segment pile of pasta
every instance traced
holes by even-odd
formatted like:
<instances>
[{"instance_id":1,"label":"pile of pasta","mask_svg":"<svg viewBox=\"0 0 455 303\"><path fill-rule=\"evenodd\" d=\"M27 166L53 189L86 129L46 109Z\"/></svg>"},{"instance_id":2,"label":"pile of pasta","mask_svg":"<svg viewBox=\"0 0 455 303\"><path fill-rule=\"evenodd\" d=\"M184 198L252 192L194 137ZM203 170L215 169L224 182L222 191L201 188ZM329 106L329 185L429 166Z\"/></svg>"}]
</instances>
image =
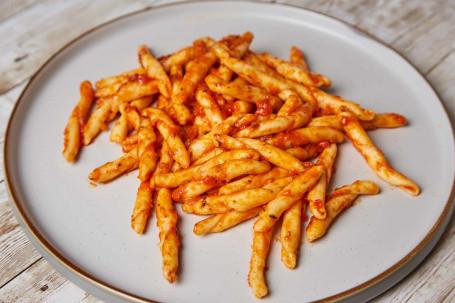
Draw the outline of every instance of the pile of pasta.
<instances>
[{"instance_id":1,"label":"pile of pasta","mask_svg":"<svg viewBox=\"0 0 455 303\"><path fill-rule=\"evenodd\" d=\"M357 181L328 193L338 146L346 136L380 178L414 196L419 194L419 187L411 180L394 169L367 135L366 130L400 127L407 123L405 117L392 113L375 113L341 97L328 94L321 89L331 85L330 78L310 71L302 53L296 46L291 48L289 62L265 53L259 54L249 49L254 34L247 32L242 35L230 35L218 41L208 37L195 40L192 45L167 56L155 58L145 46L139 46L138 53L140 68L95 82L95 90L89 81L82 82L80 89L80 101L73 110L64 133L64 156L67 161L74 161L81 147L90 144L99 133L108 129L108 123L117 119L110 133L110 141L121 144L124 155L95 169L88 175L91 182L106 183L125 173L138 169L139 186L130 224L138 234L143 233L154 204L158 225L164 277L172 284L177 278L179 243L176 203L180 203L184 213L211 216L194 225L194 234L199 235L220 232L256 216L248 281L255 296L260 298L268 294L263 271L276 224L281 223L281 258L285 266L291 269L296 268L303 219L308 205L311 218L306 228L307 241L311 242L323 236L335 217L359 195L378 193L379 187L372 181Z\"/></svg>"}]
</instances>

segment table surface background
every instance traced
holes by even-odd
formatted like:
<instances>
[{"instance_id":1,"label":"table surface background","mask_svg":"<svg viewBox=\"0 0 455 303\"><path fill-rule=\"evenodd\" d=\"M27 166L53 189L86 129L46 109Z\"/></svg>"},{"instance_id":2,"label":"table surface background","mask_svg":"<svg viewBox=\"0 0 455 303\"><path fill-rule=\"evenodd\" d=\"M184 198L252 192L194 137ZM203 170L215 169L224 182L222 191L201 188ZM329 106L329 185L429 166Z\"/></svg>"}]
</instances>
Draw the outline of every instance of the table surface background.
<instances>
[{"instance_id":1,"label":"table surface background","mask_svg":"<svg viewBox=\"0 0 455 303\"><path fill-rule=\"evenodd\" d=\"M49 57L68 42L91 28L122 15L147 7L163 4L170 1L136 0L97 0L64 1L60 0L1 0L0 6L0 90L0 153L3 153L4 134L10 113L18 97L33 74ZM455 1L447 0L426 1L410 0L373 1L363 0L338 0L302 1L262 1L265 2L287 3L316 11L345 21L369 32L397 50L408 59L424 74L440 95L453 122L455 112ZM0 302L102 302L73 284L55 270L32 246L22 231L11 210L4 180L3 164L0 170ZM452 219L440 242L422 264L407 277L385 293L376 298L371 302L455 302L455 223Z\"/></svg>"}]
</instances>

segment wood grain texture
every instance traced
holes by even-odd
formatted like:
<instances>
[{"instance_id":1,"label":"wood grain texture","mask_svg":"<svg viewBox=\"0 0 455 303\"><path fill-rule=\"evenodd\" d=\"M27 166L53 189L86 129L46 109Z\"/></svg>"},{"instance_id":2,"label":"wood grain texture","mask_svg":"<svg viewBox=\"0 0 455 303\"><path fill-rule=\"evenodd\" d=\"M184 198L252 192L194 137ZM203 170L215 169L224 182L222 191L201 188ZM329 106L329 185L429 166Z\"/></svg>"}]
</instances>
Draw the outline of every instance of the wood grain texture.
<instances>
[{"instance_id":1,"label":"wood grain texture","mask_svg":"<svg viewBox=\"0 0 455 303\"><path fill-rule=\"evenodd\" d=\"M67 43L88 30L111 19L146 7L155 1L104 0L94 1L87 0L75 1L57 1L45 0L39 2L18 14L3 21L0 30L0 35L2 39L0 46L0 94L7 91L31 76L50 56L61 48Z\"/></svg>"},{"instance_id":2,"label":"wood grain texture","mask_svg":"<svg viewBox=\"0 0 455 303\"><path fill-rule=\"evenodd\" d=\"M453 14L455 10L455 2L451 1L448 5L440 5L436 11L426 19L421 19L417 25L409 30L409 31L392 42L392 45L413 62L415 62L417 67L425 74L429 71L436 65L449 53L454 50L455 32L455 24Z\"/></svg>"},{"instance_id":3,"label":"wood grain texture","mask_svg":"<svg viewBox=\"0 0 455 303\"><path fill-rule=\"evenodd\" d=\"M15 279L0 289L0 298L6 302L33 302L52 301L52 296L60 296L63 294L59 291L64 291L65 287L69 282L62 276L55 273L55 271L48 262L43 259L39 259L28 268L19 276ZM73 293L66 298L70 298L74 302L78 302L77 294ZM80 299L85 298L85 293L80 291ZM53 302L60 302L65 301L65 299L62 300Z\"/></svg>"},{"instance_id":4,"label":"wood grain texture","mask_svg":"<svg viewBox=\"0 0 455 303\"><path fill-rule=\"evenodd\" d=\"M34 4L38 0L4 0L0 2L0 22L11 16L16 15L14 14L20 13L20 11L27 9L29 6Z\"/></svg>"},{"instance_id":5,"label":"wood grain texture","mask_svg":"<svg viewBox=\"0 0 455 303\"><path fill-rule=\"evenodd\" d=\"M88 29L119 16L152 5L157 5L169 2L148 0L137 1L119 0L80 1L34 0L3 0L0 5L0 95L0 118L0 148L3 153L4 131L13 106L29 78L43 62L64 45ZM395 48L420 69L428 78L442 98L453 122L455 116L455 46L455 2L450 0L421 1L407 0L378 1L358 0L283 0L276 1L306 8L332 16L364 29ZM98 303L102 301L86 293L60 275L39 255L25 237L12 213L5 190L2 164L0 170L0 302L75 302ZM401 282L385 293L371 301L375 303L396 302L455 302L455 221L452 220L446 233L428 258L415 270Z\"/></svg>"},{"instance_id":6,"label":"wood grain texture","mask_svg":"<svg viewBox=\"0 0 455 303\"><path fill-rule=\"evenodd\" d=\"M411 30L419 25L423 21L434 15L441 7L445 7L450 4L446 0L428 1L418 1L398 0L396 1L383 1L379 9L375 10L360 22L357 25L363 29L373 34L380 39L388 43L391 43L399 38L408 34Z\"/></svg>"},{"instance_id":7,"label":"wood grain texture","mask_svg":"<svg viewBox=\"0 0 455 303\"><path fill-rule=\"evenodd\" d=\"M2 253L0 256L0 302L70 302L76 302L99 303L102 301L90 295L69 281L59 273L46 261L41 256L34 248L22 231L10 207L6 193L4 182L0 184L0 250Z\"/></svg>"},{"instance_id":8,"label":"wood grain texture","mask_svg":"<svg viewBox=\"0 0 455 303\"><path fill-rule=\"evenodd\" d=\"M427 74L427 78L432 84L443 100L450 117L451 117L453 122L455 119L455 74L454 70L455 66L455 52L454 50L450 53L444 58L431 70Z\"/></svg>"},{"instance_id":9,"label":"wood grain texture","mask_svg":"<svg viewBox=\"0 0 455 303\"><path fill-rule=\"evenodd\" d=\"M304 7L345 21L367 31L385 42L389 44L414 63L422 72L426 73L454 49L455 33L455 24L453 14L455 10L455 2L446 0L428 1L412 1L406 0L388 1L348 0L336 1L332 0L320 1L309 1L287 0L278 2Z\"/></svg>"},{"instance_id":10,"label":"wood grain texture","mask_svg":"<svg viewBox=\"0 0 455 303\"><path fill-rule=\"evenodd\" d=\"M36 251L24 235L15 218L7 202L2 202L0 205L0 249L3 253L0 256L0 287L1 287L13 279L26 268L36 261L41 258L40 254Z\"/></svg>"},{"instance_id":11,"label":"wood grain texture","mask_svg":"<svg viewBox=\"0 0 455 303\"><path fill-rule=\"evenodd\" d=\"M296 6L305 8L340 19L353 25L357 25L360 21L381 8L385 1L353 0L354 1L344 0L337 1L329 0L318 1L306 0L301 1L299 0L282 0L276 2L279 3L290 4Z\"/></svg>"}]
</instances>

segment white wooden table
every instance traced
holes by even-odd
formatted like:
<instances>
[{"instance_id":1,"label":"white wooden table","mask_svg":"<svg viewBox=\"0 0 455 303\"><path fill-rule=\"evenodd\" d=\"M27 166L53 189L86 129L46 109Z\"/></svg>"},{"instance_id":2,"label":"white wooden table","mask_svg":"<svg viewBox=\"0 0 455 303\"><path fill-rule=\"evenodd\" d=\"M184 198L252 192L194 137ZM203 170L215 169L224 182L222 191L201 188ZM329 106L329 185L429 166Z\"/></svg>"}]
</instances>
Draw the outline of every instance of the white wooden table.
<instances>
[{"instance_id":1,"label":"white wooden table","mask_svg":"<svg viewBox=\"0 0 455 303\"><path fill-rule=\"evenodd\" d=\"M122 15L147 7L161 4L166 1L142 0L133 1L125 0L82 0L78 1L48 0L1 0L0 5L0 142L3 153L4 133L10 113L18 97L33 74L50 56L68 42L82 33L100 24ZM369 32L396 49L414 64L429 80L440 95L453 121L455 114L455 0L418 1L414 0L369 1L365 0L290 0L272 2L284 2L321 12L345 21ZM0 302L102 302L73 284L53 269L32 246L23 233L12 213L7 195L2 166L0 170ZM422 264L405 279L371 302L455 302L455 223L453 219L438 245Z\"/></svg>"}]
</instances>

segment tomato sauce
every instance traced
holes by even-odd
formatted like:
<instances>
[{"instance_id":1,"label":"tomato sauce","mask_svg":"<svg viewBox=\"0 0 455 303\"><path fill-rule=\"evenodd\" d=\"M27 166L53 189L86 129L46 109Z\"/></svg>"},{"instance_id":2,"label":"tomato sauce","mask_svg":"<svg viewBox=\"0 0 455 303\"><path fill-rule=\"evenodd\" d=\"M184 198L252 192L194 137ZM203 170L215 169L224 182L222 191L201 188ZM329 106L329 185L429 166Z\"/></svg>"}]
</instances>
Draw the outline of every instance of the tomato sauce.
<instances>
[{"instance_id":1,"label":"tomato sauce","mask_svg":"<svg viewBox=\"0 0 455 303\"><path fill-rule=\"evenodd\" d=\"M322 209L323 211L324 209L324 205L322 200L318 199L317 199L313 201L313 206L314 204L315 208L317 208L320 213Z\"/></svg>"},{"instance_id":2,"label":"tomato sauce","mask_svg":"<svg viewBox=\"0 0 455 303\"><path fill-rule=\"evenodd\" d=\"M172 197L174 201L179 201L181 202L183 200L182 197L185 192L186 187L181 185L184 185L182 184L176 189L172 192Z\"/></svg>"},{"instance_id":3,"label":"tomato sauce","mask_svg":"<svg viewBox=\"0 0 455 303\"><path fill-rule=\"evenodd\" d=\"M273 108L270 102L269 98L265 98L267 99L260 100L256 102L256 109L257 107L255 114L257 115L264 116L268 116L273 113Z\"/></svg>"},{"instance_id":4,"label":"tomato sauce","mask_svg":"<svg viewBox=\"0 0 455 303\"><path fill-rule=\"evenodd\" d=\"M322 151L330 146L330 143L327 141L322 141L318 143L317 144L317 149L318 153L321 153Z\"/></svg>"},{"instance_id":5,"label":"tomato sauce","mask_svg":"<svg viewBox=\"0 0 455 303\"><path fill-rule=\"evenodd\" d=\"M356 122L357 119L353 117L342 117L341 121L340 121L342 126L348 126L349 122L350 123Z\"/></svg>"},{"instance_id":6,"label":"tomato sauce","mask_svg":"<svg viewBox=\"0 0 455 303\"><path fill-rule=\"evenodd\" d=\"M222 108L223 113L228 117L232 116L236 109L235 102L226 102L224 106Z\"/></svg>"},{"instance_id":7,"label":"tomato sauce","mask_svg":"<svg viewBox=\"0 0 455 303\"><path fill-rule=\"evenodd\" d=\"M128 81L131 82L136 82L141 85L149 83L149 82L153 80L146 74L145 73L143 74L137 74L129 75L128 77Z\"/></svg>"},{"instance_id":8,"label":"tomato sauce","mask_svg":"<svg viewBox=\"0 0 455 303\"><path fill-rule=\"evenodd\" d=\"M309 169L315 166L315 163L311 162L302 162L303 165L305 169Z\"/></svg>"}]
</instances>

